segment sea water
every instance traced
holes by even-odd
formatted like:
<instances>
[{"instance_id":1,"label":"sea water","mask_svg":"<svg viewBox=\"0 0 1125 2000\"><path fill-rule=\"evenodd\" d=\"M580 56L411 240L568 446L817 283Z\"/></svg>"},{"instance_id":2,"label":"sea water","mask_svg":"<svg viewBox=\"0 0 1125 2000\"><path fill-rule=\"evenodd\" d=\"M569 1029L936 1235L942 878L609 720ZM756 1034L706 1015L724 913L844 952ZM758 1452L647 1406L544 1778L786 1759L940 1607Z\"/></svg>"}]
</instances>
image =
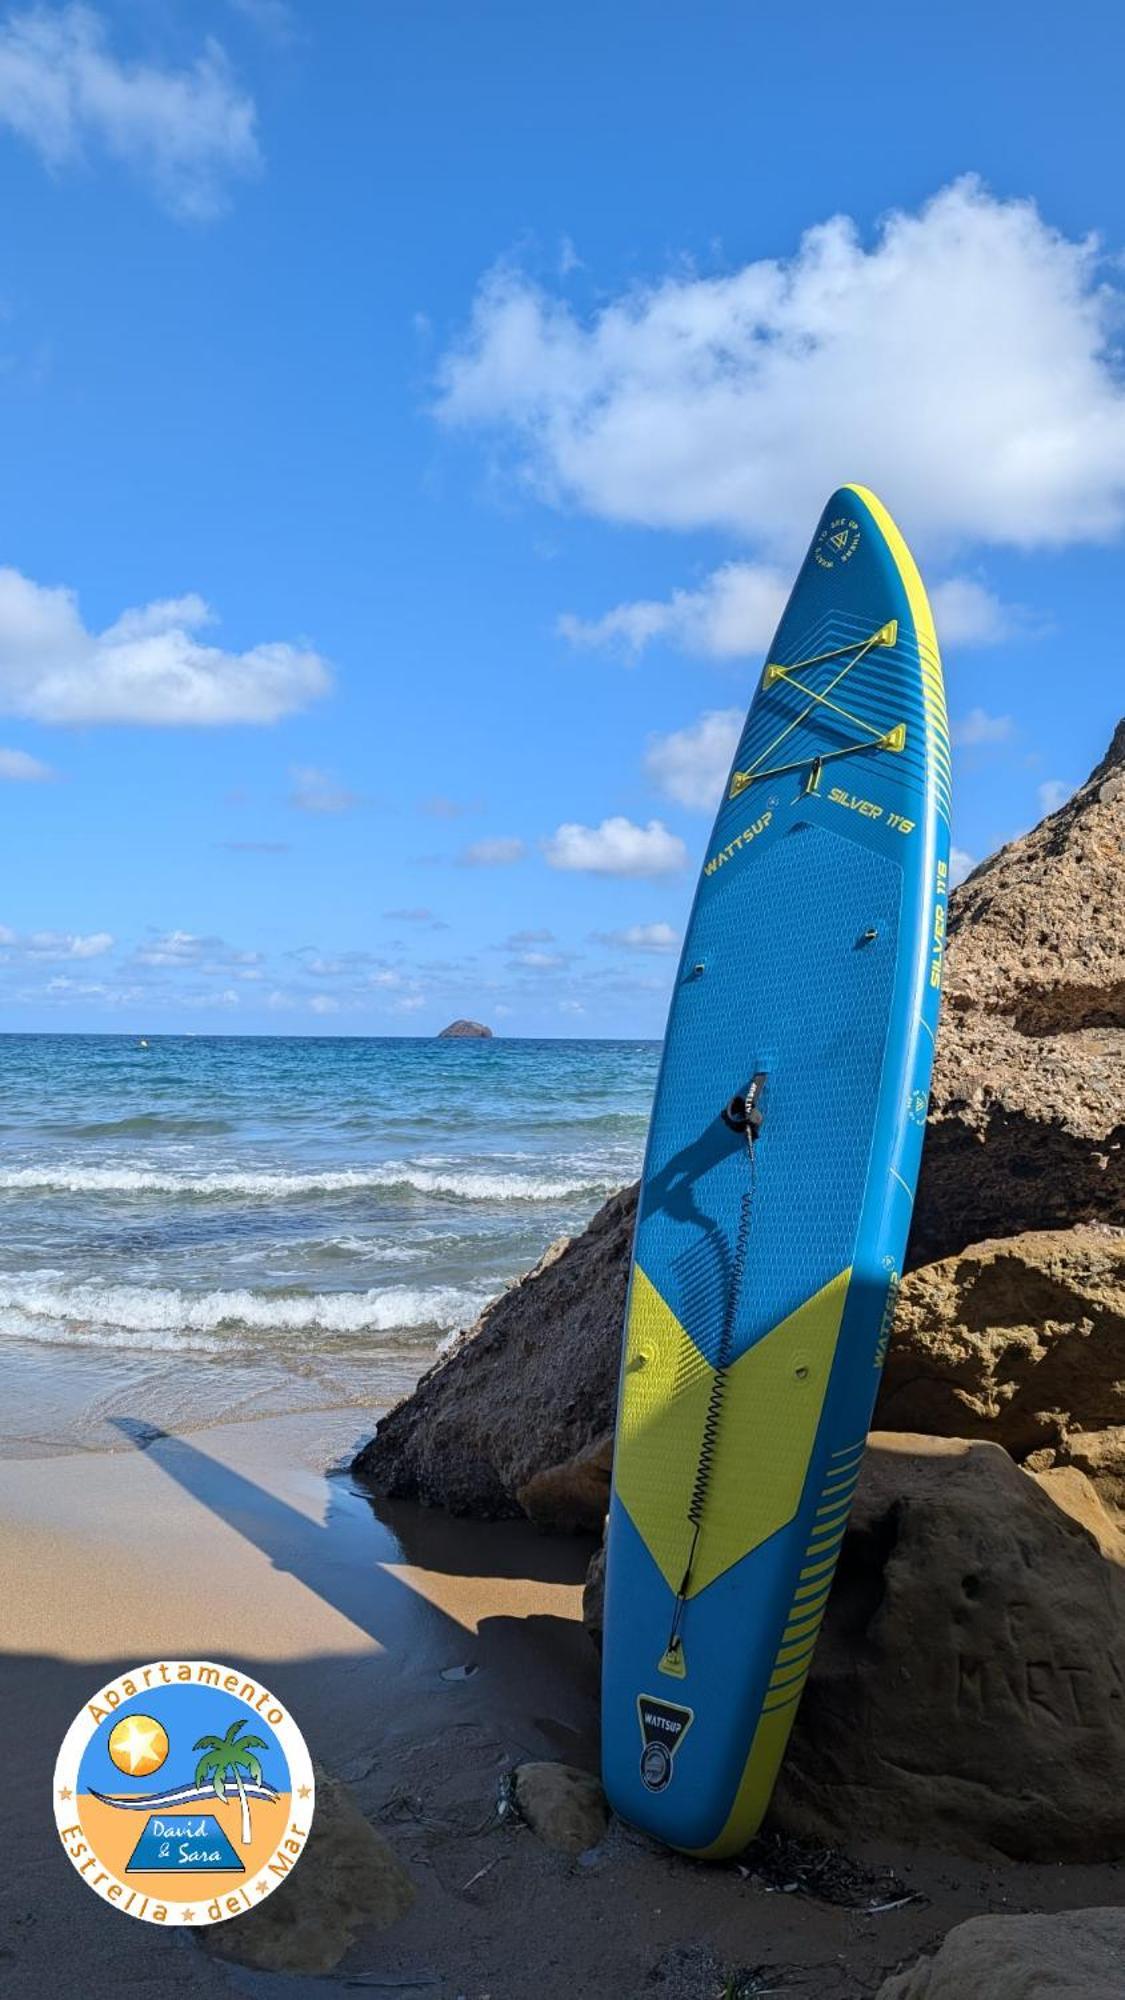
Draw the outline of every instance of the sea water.
<instances>
[{"instance_id":1,"label":"sea water","mask_svg":"<svg viewBox=\"0 0 1125 2000\"><path fill-rule=\"evenodd\" d=\"M660 1050L653 1042L312 1038L156 1037L0 1036L0 1341L49 1363L51 1350L102 1361L161 1368L184 1409L299 1407L302 1398L369 1401L402 1393L440 1347L537 1258L551 1240L580 1229L605 1196L638 1173Z\"/></svg>"}]
</instances>

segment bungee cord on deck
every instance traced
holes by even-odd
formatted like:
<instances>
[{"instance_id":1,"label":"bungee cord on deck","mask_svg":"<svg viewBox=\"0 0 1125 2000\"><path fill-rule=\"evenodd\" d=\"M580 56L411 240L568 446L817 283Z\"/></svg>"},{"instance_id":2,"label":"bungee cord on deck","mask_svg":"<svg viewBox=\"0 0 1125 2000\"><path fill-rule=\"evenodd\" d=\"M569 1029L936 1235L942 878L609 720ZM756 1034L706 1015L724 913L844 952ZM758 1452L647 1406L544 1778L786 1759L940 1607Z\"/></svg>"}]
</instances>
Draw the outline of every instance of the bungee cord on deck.
<instances>
[{"instance_id":1,"label":"bungee cord on deck","mask_svg":"<svg viewBox=\"0 0 1125 2000\"><path fill-rule=\"evenodd\" d=\"M800 769L811 762L814 773L808 789L815 790L822 763L866 749L899 751L905 746L906 730L902 721L883 731L830 699L831 693L875 646L895 646L898 635L897 619L886 622L864 641L834 648L787 665L768 663L762 680L765 688L781 680L809 698L803 711L787 724L746 770L733 772L727 798L735 799L755 781ZM762 769L762 765L808 718L819 704L868 733L872 740L819 753L814 759L804 758ZM831 678L826 689L819 692L795 679L796 673L842 657L849 652L855 655Z\"/></svg>"}]
</instances>

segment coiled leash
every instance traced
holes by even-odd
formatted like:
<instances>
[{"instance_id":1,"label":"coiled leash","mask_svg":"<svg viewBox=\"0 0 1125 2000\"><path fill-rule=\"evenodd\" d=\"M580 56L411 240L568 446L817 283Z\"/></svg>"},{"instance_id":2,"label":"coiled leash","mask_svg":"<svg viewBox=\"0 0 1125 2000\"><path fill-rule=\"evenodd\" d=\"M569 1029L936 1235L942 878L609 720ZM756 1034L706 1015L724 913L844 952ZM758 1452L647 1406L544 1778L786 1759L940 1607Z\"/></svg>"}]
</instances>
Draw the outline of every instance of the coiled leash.
<instances>
[{"instance_id":1,"label":"coiled leash","mask_svg":"<svg viewBox=\"0 0 1125 2000\"><path fill-rule=\"evenodd\" d=\"M674 1604L665 1660L676 1663L682 1650L681 1627L702 1527L707 1496L715 1461L722 1406L730 1367L744 1270L748 1252L756 1175L756 1144L763 1122L766 1072L756 1072L743 1092L733 1096L720 1115L730 1130L746 1137L750 1181L741 1198L733 1261L722 1329L704 1423L699 1458L687 1515L694 1528L684 1572Z\"/></svg>"}]
</instances>

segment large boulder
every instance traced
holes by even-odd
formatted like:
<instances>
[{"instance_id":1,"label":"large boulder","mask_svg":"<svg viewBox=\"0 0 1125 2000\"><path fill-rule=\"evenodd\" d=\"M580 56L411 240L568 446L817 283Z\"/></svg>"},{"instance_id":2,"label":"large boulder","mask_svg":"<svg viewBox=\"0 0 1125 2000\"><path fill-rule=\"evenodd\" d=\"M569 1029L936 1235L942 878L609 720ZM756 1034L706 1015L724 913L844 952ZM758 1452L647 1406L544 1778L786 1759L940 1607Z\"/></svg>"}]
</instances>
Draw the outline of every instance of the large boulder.
<instances>
[{"instance_id":1,"label":"large boulder","mask_svg":"<svg viewBox=\"0 0 1125 2000\"><path fill-rule=\"evenodd\" d=\"M1125 1543L1083 1475L1071 1469L1037 1478L992 1443L873 1433L816 1655L775 1796L775 1811L788 1832L828 1842L887 1836L1030 1860L1103 1860L1118 1855L1125 1837Z\"/></svg>"},{"instance_id":2,"label":"large boulder","mask_svg":"<svg viewBox=\"0 0 1125 2000\"><path fill-rule=\"evenodd\" d=\"M516 1495L547 1469L560 1469L602 1439L613 1427L621 1331L636 1199L634 1187L610 1198L579 1237L554 1243L535 1268L488 1307L477 1322L422 1378L411 1396L383 1419L373 1440L358 1454L353 1470L381 1493L442 1505L453 1512L489 1517L517 1516L523 1511ZM591 1525L588 1494L606 1483L605 1471L587 1463L582 1469L586 1512L569 1525ZM560 1475L555 1487L560 1507L567 1481ZM542 1487L541 1520L551 1505Z\"/></svg>"},{"instance_id":3,"label":"large boulder","mask_svg":"<svg viewBox=\"0 0 1125 2000\"><path fill-rule=\"evenodd\" d=\"M1125 1229L1081 1224L1071 1230L1033 1232L980 1244L909 1273L902 1286L876 1416L879 1428L992 1439L1038 1470L1052 1464L1077 1463L1104 1489L1103 1498L1118 1501L1125 1460Z\"/></svg>"},{"instance_id":4,"label":"large boulder","mask_svg":"<svg viewBox=\"0 0 1125 2000\"><path fill-rule=\"evenodd\" d=\"M1109 1907L1044 1914L976 1917L959 1925L947 1935L935 1956L883 1981L875 2000L1116 2000L1125 1990L1125 1910Z\"/></svg>"},{"instance_id":5,"label":"large boulder","mask_svg":"<svg viewBox=\"0 0 1125 2000\"><path fill-rule=\"evenodd\" d=\"M1125 727L1120 723L1106 756L1068 804L978 867L950 900L943 1014L910 1251L914 1264L945 1255L985 1238L1094 1220L1125 1222L1125 1109L1122 1086L1125 1051L1125 926L1122 921L1125 844Z\"/></svg>"}]
</instances>

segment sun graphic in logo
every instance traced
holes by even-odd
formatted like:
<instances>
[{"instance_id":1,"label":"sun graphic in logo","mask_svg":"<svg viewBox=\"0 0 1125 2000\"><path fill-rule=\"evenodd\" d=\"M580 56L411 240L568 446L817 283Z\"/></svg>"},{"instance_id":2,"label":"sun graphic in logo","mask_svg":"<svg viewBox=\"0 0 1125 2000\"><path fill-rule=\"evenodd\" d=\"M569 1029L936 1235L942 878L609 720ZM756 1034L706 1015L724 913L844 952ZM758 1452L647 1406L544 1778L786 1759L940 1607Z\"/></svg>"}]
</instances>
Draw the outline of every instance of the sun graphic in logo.
<instances>
[{"instance_id":1,"label":"sun graphic in logo","mask_svg":"<svg viewBox=\"0 0 1125 2000\"><path fill-rule=\"evenodd\" d=\"M122 1718L111 1731L107 1743L108 1753L115 1767L125 1775L140 1777L148 1776L159 1769L168 1755L169 1739L162 1725L152 1717L139 1714Z\"/></svg>"}]
</instances>

